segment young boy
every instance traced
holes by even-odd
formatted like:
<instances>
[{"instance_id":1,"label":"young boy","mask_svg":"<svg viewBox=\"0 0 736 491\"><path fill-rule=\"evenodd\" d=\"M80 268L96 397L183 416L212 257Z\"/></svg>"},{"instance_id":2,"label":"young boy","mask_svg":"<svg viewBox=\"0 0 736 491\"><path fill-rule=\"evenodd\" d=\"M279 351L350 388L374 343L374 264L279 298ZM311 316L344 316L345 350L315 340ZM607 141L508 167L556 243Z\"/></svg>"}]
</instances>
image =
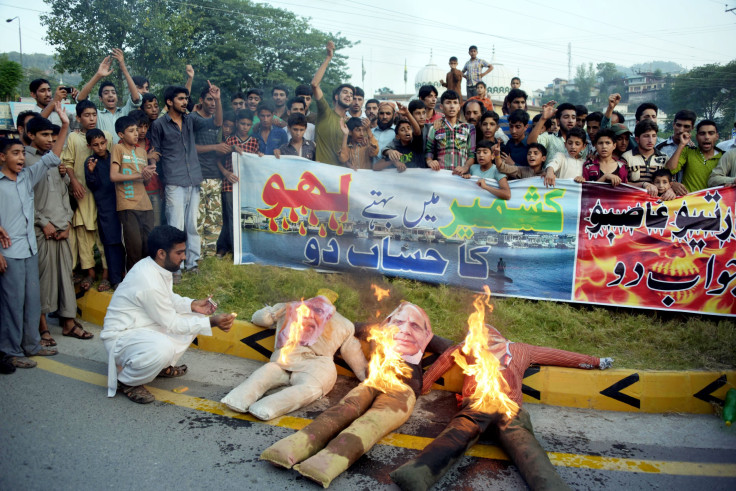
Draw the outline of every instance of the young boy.
<instances>
[{"instance_id":1,"label":"young boy","mask_svg":"<svg viewBox=\"0 0 736 491\"><path fill-rule=\"evenodd\" d=\"M423 85L418 92L418 98L425 104L426 114L426 123L429 124L442 118L443 114L435 110L438 96L438 90L432 85ZM459 105L459 95L455 92L458 98L458 107Z\"/></svg>"},{"instance_id":2,"label":"young boy","mask_svg":"<svg viewBox=\"0 0 736 491\"><path fill-rule=\"evenodd\" d=\"M527 166L519 166L506 164L500 157L496 159L496 165L499 171L507 176L509 180L533 177L539 176L544 178L544 165L546 161L546 151L545 147L538 143L533 143L528 145L527 158Z\"/></svg>"},{"instance_id":3,"label":"young boy","mask_svg":"<svg viewBox=\"0 0 736 491\"><path fill-rule=\"evenodd\" d=\"M629 181L633 186L643 188L653 197L658 196L658 192L653 182L653 174L666 166L667 158L663 153L656 149L656 145L658 128L657 124L650 120L639 121L635 128L635 137L638 145L631 150L624 152L621 157L626 163ZM621 145L628 144L628 134L622 132L621 139ZM667 200L676 198L676 193L672 190L663 197ZM615 124L611 128L617 128L621 125Z\"/></svg>"},{"instance_id":4,"label":"young boy","mask_svg":"<svg viewBox=\"0 0 736 491\"><path fill-rule=\"evenodd\" d=\"M457 69L458 61L457 57L453 56L449 60L450 71L446 75L446 81L442 81L440 82L442 86L447 88L447 90L452 90L458 93L460 97L460 102L462 105L461 88L461 84L463 77L463 75L461 71Z\"/></svg>"},{"instance_id":5,"label":"young boy","mask_svg":"<svg viewBox=\"0 0 736 491\"><path fill-rule=\"evenodd\" d=\"M657 192L659 197L663 197L670 190L673 181L673 177L671 173L668 169L664 168L656 171L652 176L653 180L653 185L657 188Z\"/></svg>"},{"instance_id":6,"label":"young boy","mask_svg":"<svg viewBox=\"0 0 736 491\"><path fill-rule=\"evenodd\" d=\"M158 118L160 112L159 107L158 101L155 95L149 92L142 95L141 109L148 117L151 123Z\"/></svg>"},{"instance_id":7,"label":"young boy","mask_svg":"<svg viewBox=\"0 0 736 491\"><path fill-rule=\"evenodd\" d=\"M575 181L580 183L585 181L602 182L608 182L615 187L622 183L626 183L628 176L625 161L620 160L614 156L615 140L615 135L613 131L609 129L604 129L597 132L593 142L596 150L596 155L588 159L583 166L582 176L575 177Z\"/></svg>"},{"instance_id":8,"label":"young boy","mask_svg":"<svg viewBox=\"0 0 736 491\"><path fill-rule=\"evenodd\" d=\"M114 146L112 150L110 172L110 181L116 184L117 207L118 215L122 225L124 242L126 251L126 265L128 272L141 259L147 254L147 236L153 228L153 213L151 203L143 181L148 179L157 172L154 164L148 165L147 155L144 149L138 146L138 128L136 120L128 116L124 116L116 121L115 126L120 142Z\"/></svg>"},{"instance_id":9,"label":"young boy","mask_svg":"<svg viewBox=\"0 0 736 491\"><path fill-rule=\"evenodd\" d=\"M481 134L476 137L488 141L495 145L497 141L496 136L499 126L499 115L494 111L485 111L481 117L479 123Z\"/></svg>"},{"instance_id":10,"label":"young boy","mask_svg":"<svg viewBox=\"0 0 736 491\"><path fill-rule=\"evenodd\" d=\"M60 104L56 103L56 110L62 122L61 134L52 149L32 165L25 167L25 152L21 142L4 138L0 139L0 244L0 320L0 351L4 352L13 366L19 368L33 368L37 363L26 356L49 356L57 354L56 350L41 347L39 331L39 320L41 316L41 301L39 285L38 247L34 226L34 186L46 179L49 171L59 173L55 168L61 163L59 158L68 130L69 121Z\"/></svg>"},{"instance_id":11,"label":"young boy","mask_svg":"<svg viewBox=\"0 0 736 491\"><path fill-rule=\"evenodd\" d=\"M494 111L494 106L491 98L487 96L487 87L484 81L479 81L476 85L476 95L472 97L468 98L468 100L476 100L482 103L486 111Z\"/></svg>"},{"instance_id":12,"label":"young boy","mask_svg":"<svg viewBox=\"0 0 736 491\"><path fill-rule=\"evenodd\" d=\"M313 141L304 138L308 125L306 117L302 112L295 112L289 115L287 122L289 132L291 137L288 143L284 144L278 149L274 150L274 154L278 159L282 155L289 155L302 157L314 161L315 157L316 147Z\"/></svg>"},{"instance_id":13,"label":"young boy","mask_svg":"<svg viewBox=\"0 0 736 491\"><path fill-rule=\"evenodd\" d=\"M154 227L161 225L163 220L164 188L159 177L157 168L157 173L152 175L145 183L145 188L152 206ZM144 111L139 110L130 112L129 116L136 120L136 124L138 129L138 141L137 146L144 149L149 160L154 160L158 162L160 159L160 154L154 149L147 135L150 125L150 120Z\"/></svg>"},{"instance_id":14,"label":"young boy","mask_svg":"<svg viewBox=\"0 0 736 491\"><path fill-rule=\"evenodd\" d=\"M339 161L344 165L354 170L363 169L371 169L372 165L373 157L377 156L379 148L378 143L373 133L369 128L370 122L366 119L362 120L359 118L351 118L346 121L343 119L340 120L340 125L343 135L343 140L338 156Z\"/></svg>"},{"instance_id":15,"label":"young boy","mask_svg":"<svg viewBox=\"0 0 736 491\"><path fill-rule=\"evenodd\" d=\"M110 181L110 153L108 149L109 141L105 134L99 129L92 129L86 132L86 140L92 154L85 161L85 176L88 187L93 194L97 209L97 217L99 236L103 245L109 273L107 277L113 289L123 280L125 264L125 252L122 242L121 226L117 212L117 202L115 184Z\"/></svg>"},{"instance_id":16,"label":"young boy","mask_svg":"<svg viewBox=\"0 0 736 491\"><path fill-rule=\"evenodd\" d=\"M470 98L476 95L476 84L483 79L482 78L493 70L493 65L482 59L477 58L478 50L477 46L471 45L468 52L471 58L466 63L462 71L464 77L467 81L467 98ZM483 68L488 68L484 72Z\"/></svg>"},{"instance_id":17,"label":"young boy","mask_svg":"<svg viewBox=\"0 0 736 491\"><path fill-rule=\"evenodd\" d=\"M712 171L718 164L723 154L715 145L719 138L716 122L709 120L701 120L696 127L697 150L689 147L690 133L683 133L680 137L680 142L677 149L665 165L674 174L684 169L682 183L689 192L694 192L708 187L707 182Z\"/></svg>"},{"instance_id":18,"label":"young boy","mask_svg":"<svg viewBox=\"0 0 736 491\"><path fill-rule=\"evenodd\" d=\"M239 178L233 171L232 153L226 156L224 163L220 165L220 170L223 175L221 193L223 224L220 235L216 244L216 257L222 258L225 254L233 252L233 189L232 184L238 182ZM232 150L241 154L245 152L262 155L259 151L259 144L257 139L249 134L252 127L254 116L252 111L246 109L235 112L235 134L227 139L226 143L232 146Z\"/></svg>"},{"instance_id":19,"label":"young boy","mask_svg":"<svg viewBox=\"0 0 736 491\"><path fill-rule=\"evenodd\" d=\"M399 172L405 171L407 167L418 168L426 168L423 152L424 147L423 140L423 128L413 116L408 108L398 103L399 114L403 119L399 120L395 127L395 133L396 137L386 147L382 153L383 159L377 160L373 165L373 170L379 171L390 166L395 166Z\"/></svg>"},{"instance_id":20,"label":"young boy","mask_svg":"<svg viewBox=\"0 0 736 491\"><path fill-rule=\"evenodd\" d=\"M527 157L528 147L526 135L526 131L529 121L529 114L521 110L514 110L508 117L510 140L502 147L502 157L506 160L512 160L508 164L514 164L518 166L523 166L527 165Z\"/></svg>"},{"instance_id":21,"label":"young boy","mask_svg":"<svg viewBox=\"0 0 736 491\"><path fill-rule=\"evenodd\" d=\"M568 130L565 145L566 153L559 153L551 160L546 169L545 182L545 186L550 187L554 187L556 178L565 179L572 179L582 175L583 166L584 160L581 154L585 147L586 139L584 131L579 128L573 127Z\"/></svg>"},{"instance_id":22,"label":"young boy","mask_svg":"<svg viewBox=\"0 0 736 491\"><path fill-rule=\"evenodd\" d=\"M422 130L422 156L426 145L426 141L430 126L427 124L426 111L426 105L420 100L418 99L410 101L408 108L409 112Z\"/></svg>"},{"instance_id":23,"label":"young boy","mask_svg":"<svg viewBox=\"0 0 736 491\"><path fill-rule=\"evenodd\" d=\"M471 165L469 173L463 174L463 178L469 179L472 176L479 177L478 182L478 186L494 195L495 197L506 200L510 199L511 194L506 175L502 173L493 165L494 157L500 155L500 148L498 143L494 145L490 141L482 140L476 145L476 158L478 163ZM486 179L493 179L498 182L499 188L493 187L486 183Z\"/></svg>"},{"instance_id":24,"label":"young boy","mask_svg":"<svg viewBox=\"0 0 736 491\"><path fill-rule=\"evenodd\" d=\"M110 289L106 260L103 244L97 231L97 208L94 198L91 194L86 182L85 171L85 162L91 153L86 140L86 132L96 128L97 122L97 108L90 100L82 100L76 106L77 121L80 127L79 132L72 132L68 137L66 146L61 156L63 166L73 170L67 174L70 179L69 190L76 200L77 206L72 219L72 229L69 240L73 261L73 270L77 265L77 258L85 277L81 281L80 288L85 291L89 289L95 280L95 267L94 248L95 244L100 252L103 269L98 291L106 291ZM112 135L107 134L107 141L111 142Z\"/></svg>"},{"instance_id":25,"label":"young boy","mask_svg":"<svg viewBox=\"0 0 736 491\"><path fill-rule=\"evenodd\" d=\"M570 103L562 103L555 110L554 106L555 102L551 101L543 105L542 116L532 130L527 140L530 143L538 142L547 148L548 161L553 161L557 154L562 154L563 156L567 153L566 142L567 135L572 129L576 127L576 109L574 105ZM553 118L556 119L559 125L559 134L549 134L544 131L546 121ZM584 147L581 153L583 160L587 155L587 149ZM583 142L587 144L587 139L583 131Z\"/></svg>"},{"instance_id":26,"label":"young boy","mask_svg":"<svg viewBox=\"0 0 736 491\"><path fill-rule=\"evenodd\" d=\"M425 158L427 166L434 170L446 169L452 170L454 174L462 175L468 172L470 167L474 163L476 138L475 127L466 123L458 122L458 115L460 110L459 97L456 92L447 90L441 97L441 106L444 114L438 131L431 127L428 134L425 150Z\"/></svg>"},{"instance_id":27,"label":"young boy","mask_svg":"<svg viewBox=\"0 0 736 491\"><path fill-rule=\"evenodd\" d=\"M223 114L222 137L222 141L226 142L228 138L234 135L235 131L235 113L232 111L227 111Z\"/></svg>"},{"instance_id":28,"label":"young boy","mask_svg":"<svg viewBox=\"0 0 736 491\"><path fill-rule=\"evenodd\" d=\"M275 107L272 101L261 101L257 107L257 114L259 121L253 129L252 134L258 139L260 151L266 155L273 155L275 150L288 143L288 137L285 130L274 126L273 123Z\"/></svg>"},{"instance_id":29,"label":"young boy","mask_svg":"<svg viewBox=\"0 0 736 491\"><path fill-rule=\"evenodd\" d=\"M296 113L300 113L306 115L308 105L305 99L300 96L296 96L288 101L287 104L288 114ZM307 120L307 125L306 130L304 134L304 139L314 142L315 132L315 125ZM287 125L288 127L288 120Z\"/></svg>"},{"instance_id":30,"label":"young boy","mask_svg":"<svg viewBox=\"0 0 736 491\"><path fill-rule=\"evenodd\" d=\"M625 124L616 123L609 126L614 131L616 138L616 144L614 151L617 157L622 157L624 153L636 146L631 144L631 132Z\"/></svg>"}]
</instances>

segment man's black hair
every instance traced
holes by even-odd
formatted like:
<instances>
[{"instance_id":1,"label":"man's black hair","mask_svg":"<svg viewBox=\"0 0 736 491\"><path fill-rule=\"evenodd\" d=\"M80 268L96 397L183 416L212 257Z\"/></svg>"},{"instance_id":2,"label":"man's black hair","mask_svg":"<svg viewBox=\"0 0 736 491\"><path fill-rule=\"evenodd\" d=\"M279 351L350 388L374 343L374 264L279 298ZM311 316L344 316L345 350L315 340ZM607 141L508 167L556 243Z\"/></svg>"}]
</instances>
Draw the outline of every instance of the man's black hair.
<instances>
[{"instance_id":1,"label":"man's black hair","mask_svg":"<svg viewBox=\"0 0 736 491\"><path fill-rule=\"evenodd\" d=\"M88 99L84 99L86 100L79 101L76 105L75 109L77 117L81 117L84 111L88 109L94 109L97 113L97 108L94 103L93 103Z\"/></svg>"},{"instance_id":2,"label":"man's black hair","mask_svg":"<svg viewBox=\"0 0 736 491\"><path fill-rule=\"evenodd\" d=\"M37 79L35 79L29 83L29 91L32 93L36 93L42 84L43 85L44 83L50 85L49 81L45 79L41 78Z\"/></svg>"},{"instance_id":3,"label":"man's black hair","mask_svg":"<svg viewBox=\"0 0 736 491\"><path fill-rule=\"evenodd\" d=\"M25 125L26 119L30 116L40 116L40 113L37 112L32 110L26 110L19 113L16 119L16 128L20 127L24 127L25 129Z\"/></svg>"},{"instance_id":4,"label":"man's black hair","mask_svg":"<svg viewBox=\"0 0 736 491\"><path fill-rule=\"evenodd\" d=\"M461 109L463 114L465 114L466 109L469 105L474 103L479 105L479 111L482 115L482 113L485 109L485 107L480 100L476 99L470 99L465 101Z\"/></svg>"},{"instance_id":5,"label":"man's black hair","mask_svg":"<svg viewBox=\"0 0 736 491\"><path fill-rule=\"evenodd\" d=\"M523 90L521 89L515 88L510 90L506 97L506 101L509 103L515 99L522 97L526 102L528 98L528 97L527 93Z\"/></svg>"},{"instance_id":6,"label":"man's black hair","mask_svg":"<svg viewBox=\"0 0 736 491\"><path fill-rule=\"evenodd\" d=\"M247 119L253 121L254 119L254 112L248 109L242 109L235 112L235 119L236 125L240 120L245 119Z\"/></svg>"},{"instance_id":7,"label":"man's black hair","mask_svg":"<svg viewBox=\"0 0 736 491\"><path fill-rule=\"evenodd\" d=\"M249 88L246 92L246 98L252 94L254 94L258 96L262 99L263 99L263 92L261 89L257 88Z\"/></svg>"},{"instance_id":8,"label":"man's black hair","mask_svg":"<svg viewBox=\"0 0 736 491\"><path fill-rule=\"evenodd\" d=\"M458 58L454 56L452 56L451 58L450 56L449 62L458 62Z\"/></svg>"},{"instance_id":9,"label":"man's black hair","mask_svg":"<svg viewBox=\"0 0 736 491\"><path fill-rule=\"evenodd\" d=\"M116 134L120 133L124 133L126 129L132 126L137 126L137 120L130 116L124 116L120 118L115 122L115 130Z\"/></svg>"},{"instance_id":10,"label":"man's black hair","mask_svg":"<svg viewBox=\"0 0 736 491\"><path fill-rule=\"evenodd\" d=\"M344 83L342 84L341 84L333 90L332 97L332 98L334 102L336 96L345 88L350 88L354 95L355 93L355 89L353 85L345 83Z\"/></svg>"},{"instance_id":11,"label":"man's black hair","mask_svg":"<svg viewBox=\"0 0 736 491\"><path fill-rule=\"evenodd\" d=\"M576 112L576 116L579 118L581 116L586 115L588 114L588 110L586 106L582 105L576 105L575 108Z\"/></svg>"},{"instance_id":12,"label":"man's black hair","mask_svg":"<svg viewBox=\"0 0 736 491\"><path fill-rule=\"evenodd\" d=\"M511 82L515 81L513 80L519 80L517 81L521 82L520 78L517 76L513 77L512 76Z\"/></svg>"},{"instance_id":13,"label":"man's black hair","mask_svg":"<svg viewBox=\"0 0 736 491\"><path fill-rule=\"evenodd\" d=\"M142 107L145 103L154 101L158 102L157 98L153 93L149 92L142 95L141 105Z\"/></svg>"},{"instance_id":14,"label":"man's black hair","mask_svg":"<svg viewBox=\"0 0 736 491\"><path fill-rule=\"evenodd\" d=\"M150 126L151 122L147 114L143 111L139 109L140 110L136 110L129 112L128 116L132 118L136 121L137 126L145 125L146 126Z\"/></svg>"},{"instance_id":15,"label":"man's black hair","mask_svg":"<svg viewBox=\"0 0 736 491\"><path fill-rule=\"evenodd\" d=\"M613 110L612 115L615 114L618 118L619 119L618 123L622 124L625 122L625 118L623 114L618 111Z\"/></svg>"},{"instance_id":16,"label":"man's black hair","mask_svg":"<svg viewBox=\"0 0 736 491\"><path fill-rule=\"evenodd\" d=\"M644 111L648 109L653 109L657 114L658 110L658 106L655 104L651 102L646 102L639 105L635 113L635 117L636 121L639 121Z\"/></svg>"},{"instance_id":17,"label":"man's black hair","mask_svg":"<svg viewBox=\"0 0 736 491\"><path fill-rule=\"evenodd\" d=\"M112 82L108 80L102 82L99 89L98 90L98 97L102 97L103 90L107 87L111 86L112 87L117 91L117 90L113 82Z\"/></svg>"},{"instance_id":18,"label":"man's black hair","mask_svg":"<svg viewBox=\"0 0 736 491\"><path fill-rule=\"evenodd\" d=\"M313 96L313 90L310 84L302 84L302 85L298 85L295 90L295 96Z\"/></svg>"},{"instance_id":19,"label":"man's black hair","mask_svg":"<svg viewBox=\"0 0 736 491\"><path fill-rule=\"evenodd\" d=\"M25 132L29 134L35 134L41 131L53 130L53 125L48 119L43 117L39 115L34 117L27 122L25 128Z\"/></svg>"},{"instance_id":20,"label":"man's black hair","mask_svg":"<svg viewBox=\"0 0 736 491\"><path fill-rule=\"evenodd\" d=\"M24 146L23 142L20 140L3 137L0 140L0 153L7 153L10 147L14 145L19 145Z\"/></svg>"},{"instance_id":21,"label":"man's black hair","mask_svg":"<svg viewBox=\"0 0 736 491\"><path fill-rule=\"evenodd\" d=\"M290 110L291 110L293 104L296 103L300 103L304 105L306 111L307 107L306 100L301 96L294 96L287 101L286 107Z\"/></svg>"},{"instance_id":22,"label":"man's black hair","mask_svg":"<svg viewBox=\"0 0 736 491\"><path fill-rule=\"evenodd\" d=\"M426 109L426 105L423 101L419 99L411 100L408 106L408 109L411 114L417 110L420 109Z\"/></svg>"},{"instance_id":23,"label":"man's black hair","mask_svg":"<svg viewBox=\"0 0 736 491\"><path fill-rule=\"evenodd\" d=\"M530 118L528 112L518 109L513 111L513 112L509 114L508 119L509 124L520 123L524 125L528 124Z\"/></svg>"},{"instance_id":24,"label":"man's black hair","mask_svg":"<svg viewBox=\"0 0 736 491\"><path fill-rule=\"evenodd\" d=\"M440 99L441 104L448 100L459 100L459 96L456 91L450 90L446 90L442 95Z\"/></svg>"},{"instance_id":25,"label":"man's black hair","mask_svg":"<svg viewBox=\"0 0 736 491\"><path fill-rule=\"evenodd\" d=\"M230 97L231 102L236 99L241 99L245 100L246 98L244 94L240 91L239 91L235 93Z\"/></svg>"},{"instance_id":26,"label":"man's black hair","mask_svg":"<svg viewBox=\"0 0 736 491\"><path fill-rule=\"evenodd\" d=\"M432 85L424 85L419 88L418 95L419 99L423 99L430 95L432 93L434 93L436 97L438 94L438 92L437 88Z\"/></svg>"},{"instance_id":27,"label":"man's black hair","mask_svg":"<svg viewBox=\"0 0 736 491\"><path fill-rule=\"evenodd\" d=\"M290 92L287 86L286 86L282 84L278 84L274 86L273 87L271 93L272 97L274 91L279 90L284 91L286 95L286 97L288 97Z\"/></svg>"},{"instance_id":28,"label":"man's black hair","mask_svg":"<svg viewBox=\"0 0 736 491\"><path fill-rule=\"evenodd\" d=\"M562 115L563 111L571 110L575 112L576 112L576 109L574 105L570 103L566 102L561 104L557 107L555 115L555 119L560 119Z\"/></svg>"},{"instance_id":29,"label":"man's black hair","mask_svg":"<svg viewBox=\"0 0 736 491\"><path fill-rule=\"evenodd\" d=\"M225 111L223 115L223 121L235 122L235 115L234 111Z\"/></svg>"},{"instance_id":30,"label":"man's black hair","mask_svg":"<svg viewBox=\"0 0 736 491\"><path fill-rule=\"evenodd\" d=\"M380 105L380 101L378 99L372 98L374 99L370 99L364 103L366 107L368 104L374 103L378 106Z\"/></svg>"},{"instance_id":31,"label":"man's black hair","mask_svg":"<svg viewBox=\"0 0 736 491\"><path fill-rule=\"evenodd\" d=\"M665 168L660 168L651 175L652 183L654 182L655 178L660 177L667 177L669 181L669 182L673 182L673 176L670 170Z\"/></svg>"},{"instance_id":32,"label":"man's black hair","mask_svg":"<svg viewBox=\"0 0 736 491\"><path fill-rule=\"evenodd\" d=\"M469 47L469 51L473 49L475 49L477 51L478 49L476 45L472 45Z\"/></svg>"},{"instance_id":33,"label":"man's black hair","mask_svg":"<svg viewBox=\"0 0 736 491\"><path fill-rule=\"evenodd\" d=\"M603 118L603 113L599 112L600 111L596 111L591 113L586 117L586 123L591 122L596 122L601 123Z\"/></svg>"},{"instance_id":34,"label":"man's black hair","mask_svg":"<svg viewBox=\"0 0 736 491\"><path fill-rule=\"evenodd\" d=\"M656 134L659 131L657 123L651 120L647 119L637 122L635 127L634 134L637 138L646 132L654 130Z\"/></svg>"},{"instance_id":35,"label":"man's black hair","mask_svg":"<svg viewBox=\"0 0 736 491\"><path fill-rule=\"evenodd\" d=\"M601 137L608 137L615 145L617 138L615 131L609 128L603 128L598 131L592 140L593 145L595 145Z\"/></svg>"},{"instance_id":36,"label":"man's black hair","mask_svg":"<svg viewBox=\"0 0 736 491\"><path fill-rule=\"evenodd\" d=\"M106 137L103 131L97 128L93 128L93 129L88 130L85 135L86 139L88 145L91 145L94 140L98 138L101 138L106 139Z\"/></svg>"},{"instance_id":37,"label":"man's black hair","mask_svg":"<svg viewBox=\"0 0 736 491\"><path fill-rule=\"evenodd\" d=\"M295 125L307 127L307 119L305 115L301 113L293 113L288 116L287 123L288 127L297 126Z\"/></svg>"},{"instance_id":38,"label":"man's black hair","mask_svg":"<svg viewBox=\"0 0 736 491\"><path fill-rule=\"evenodd\" d=\"M59 125L55 124L52 123L52 135L56 136L57 135L60 133L61 128Z\"/></svg>"},{"instance_id":39,"label":"man's black hair","mask_svg":"<svg viewBox=\"0 0 736 491\"><path fill-rule=\"evenodd\" d=\"M357 86L355 86L354 89L354 97L358 96L363 97L365 97L365 93L363 89Z\"/></svg>"},{"instance_id":40,"label":"man's black hair","mask_svg":"<svg viewBox=\"0 0 736 491\"><path fill-rule=\"evenodd\" d=\"M155 260L157 255L158 250L164 250L167 256L176 244L186 243L187 233L170 225L162 225L154 228L150 233L147 240L148 250L148 254L150 258Z\"/></svg>"},{"instance_id":41,"label":"man's black hair","mask_svg":"<svg viewBox=\"0 0 736 491\"><path fill-rule=\"evenodd\" d=\"M210 89L209 85L202 87L202 89L199 95L200 99L204 100L209 93L210 93Z\"/></svg>"},{"instance_id":42,"label":"man's black hair","mask_svg":"<svg viewBox=\"0 0 736 491\"><path fill-rule=\"evenodd\" d=\"M274 113L276 112L276 108L274 103L270 100L262 100L262 101L258 103L256 110L256 114L260 114L261 111L264 110Z\"/></svg>"},{"instance_id":43,"label":"man's black hair","mask_svg":"<svg viewBox=\"0 0 736 491\"><path fill-rule=\"evenodd\" d=\"M132 80L133 80L135 86L138 87L142 88L146 83L150 84L149 80L144 76L132 76Z\"/></svg>"},{"instance_id":44,"label":"man's black hair","mask_svg":"<svg viewBox=\"0 0 736 491\"><path fill-rule=\"evenodd\" d=\"M584 144L587 140L587 136L584 130L578 127L572 127L568 132L566 138L568 139L571 137L576 137L582 140Z\"/></svg>"},{"instance_id":45,"label":"man's black hair","mask_svg":"<svg viewBox=\"0 0 736 491\"><path fill-rule=\"evenodd\" d=\"M713 126L716 128L716 132L718 132L718 127L715 121L707 119L704 119L697 124L696 129L696 134L700 129L701 127L706 126Z\"/></svg>"},{"instance_id":46,"label":"man's black hair","mask_svg":"<svg viewBox=\"0 0 736 491\"><path fill-rule=\"evenodd\" d=\"M394 126L394 130L396 135L397 135L399 130L399 126L402 124L408 124L413 130L413 128L410 121L406 119L399 119L397 123Z\"/></svg>"},{"instance_id":47,"label":"man's black hair","mask_svg":"<svg viewBox=\"0 0 736 491\"><path fill-rule=\"evenodd\" d=\"M528 148L527 151L530 149L534 148L540 151L541 154L546 157L547 155L547 150L545 146L539 143L535 142L536 143L532 143L528 144Z\"/></svg>"},{"instance_id":48,"label":"man's black hair","mask_svg":"<svg viewBox=\"0 0 736 491\"><path fill-rule=\"evenodd\" d=\"M476 83L475 87L477 88L477 87L482 85L485 88L487 88L487 86L485 82L481 81L480 81Z\"/></svg>"},{"instance_id":49,"label":"man's black hair","mask_svg":"<svg viewBox=\"0 0 736 491\"><path fill-rule=\"evenodd\" d=\"M167 107L169 106L168 101L171 100L173 106L173 101L178 94L182 93L189 97L189 92L187 88L182 86L169 86L165 88L163 97L164 97L165 104Z\"/></svg>"},{"instance_id":50,"label":"man's black hair","mask_svg":"<svg viewBox=\"0 0 736 491\"><path fill-rule=\"evenodd\" d=\"M489 118L493 119L498 125L500 119L499 115L494 111L485 111L482 115L479 120L479 124L483 124L482 123L485 119Z\"/></svg>"},{"instance_id":51,"label":"man's black hair","mask_svg":"<svg viewBox=\"0 0 736 491\"><path fill-rule=\"evenodd\" d=\"M347 120L346 124L349 130L352 131L356 128L362 126L362 119L358 117L352 117Z\"/></svg>"},{"instance_id":52,"label":"man's black hair","mask_svg":"<svg viewBox=\"0 0 736 491\"><path fill-rule=\"evenodd\" d=\"M490 142L489 140L483 139L476 144L476 152L478 148L485 148L491 151L492 153L493 149L494 143Z\"/></svg>"},{"instance_id":53,"label":"man's black hair","mask_svg":"<svg viewBox=\"0 0 736 491\"><path fill-rule=\"evenodd\" d=\"M673 122L678 121L690 121L694 126L697 118L696 113L690 110L685 109L677 112L673 118Z\"/></svg>"}]
</instances>

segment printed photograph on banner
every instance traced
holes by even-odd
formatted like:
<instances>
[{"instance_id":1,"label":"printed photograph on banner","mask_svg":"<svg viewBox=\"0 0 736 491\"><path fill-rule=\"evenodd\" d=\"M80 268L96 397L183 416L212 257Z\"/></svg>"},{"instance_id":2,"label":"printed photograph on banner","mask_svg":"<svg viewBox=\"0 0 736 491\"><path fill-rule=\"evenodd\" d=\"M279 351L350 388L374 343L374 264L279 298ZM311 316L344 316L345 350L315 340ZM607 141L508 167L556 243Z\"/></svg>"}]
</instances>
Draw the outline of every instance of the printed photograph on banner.
<instances>
[{"instance_id":1,"label":"printed photograph on banner","mask_svg":"<svg viewBox=\"0 0 736 491\"><path fill-rule=\"evenodd\" d=\"M511 200L498 199L477 185L476 178L464 179L447 171L434 172L427 169L408 169L404 172L362 170L358 171L284 156L280 159L247 155L240 156L241 263L256 262L278 265L355 272L368 271L430 282L457 285L477 290L487 284L495 294L532 298L572 300L580 184L559 180L556 188L545 188L541 177L511 182Z\"/></svg>"},{"instance_id":2,"label":"printed photograph on banner","mask_svg":"<svg viewBox=\"0 0 736 491\"><path fill-rule=\"evenodd\" d=\"M734 231L736 188L724 187L705 190L666 202L660 202L638 189L626 186L611 187L585 183L582 191L579 248L576 271L575 300L604 304L614 304L657 309L736 315L736 235Z\"/></svg>"}]
</instances>

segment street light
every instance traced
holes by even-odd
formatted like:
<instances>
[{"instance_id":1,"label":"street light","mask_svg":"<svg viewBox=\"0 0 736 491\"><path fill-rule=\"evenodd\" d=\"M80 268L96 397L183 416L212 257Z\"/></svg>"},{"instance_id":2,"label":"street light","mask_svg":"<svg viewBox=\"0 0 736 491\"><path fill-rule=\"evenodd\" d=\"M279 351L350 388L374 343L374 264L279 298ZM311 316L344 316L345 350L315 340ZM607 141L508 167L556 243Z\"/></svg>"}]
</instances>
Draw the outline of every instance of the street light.
<instances>
[{"instance_id":1,"label":"street light","mask_svg":"<svg viewBox=\"0 0 736 491\"><path fill-rule=\"evenodd\" d=\"M16 19L18 20L19 37L19 41L20 57L21 67L23 67L23 59L22 44L21 29L21 25L19 16L15 16L17 17L11 18L6 20L7 23L9 23Z\"/></svg>"}]
</instances>

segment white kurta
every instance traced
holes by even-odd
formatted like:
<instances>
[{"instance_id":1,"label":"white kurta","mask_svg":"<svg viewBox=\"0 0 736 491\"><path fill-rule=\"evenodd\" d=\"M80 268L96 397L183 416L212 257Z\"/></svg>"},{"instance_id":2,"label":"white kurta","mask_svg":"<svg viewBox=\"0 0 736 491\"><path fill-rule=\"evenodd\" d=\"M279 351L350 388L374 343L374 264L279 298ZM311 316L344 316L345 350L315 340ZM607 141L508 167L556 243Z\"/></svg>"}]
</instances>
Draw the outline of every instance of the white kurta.
<instances>
[{"instance_id":1,"label":"white kurta","mask_svg":"<svg viewBox=\"0 0 736 491\"><path fill-rule=\"evenodd\" d=\"M332 389L336 381L337 373L334 362L334 354L338 349L359 380L365 380L367 363L359 341L354 335L354 324L339 313L335 312L316 341L310 346L298 346L289 354L286 363L280 361L281 349L276 349L271 356L271 361L251 374L251 376L225 396L221 401L233 410L240 412L249 412L261 420L268 420L303 407L326 394ZM284 327L286 304L277 304L272 307L266 307L253 314L252 323L264 327L271 327L276 323L276 340ZM260 399L267 390L284 385L290 386Z\"/></svg>"},{"instance_id":2,"label":"white kurta","mask_svg":"<svg viewBox=\"0 0 736 491\"><path fill-rule=\"evenodd\" d=\"M176 295L172 289L172 273L158 265L152 258L146 257L135 264L115 291L107 310L101 336L108 354L108 397L114 397L118 381L128 385L142 385L154 379L162 369L175 364L198 334L212 335L208 316L191 312L192 299Z\"/></svg>"}]
</instances>

